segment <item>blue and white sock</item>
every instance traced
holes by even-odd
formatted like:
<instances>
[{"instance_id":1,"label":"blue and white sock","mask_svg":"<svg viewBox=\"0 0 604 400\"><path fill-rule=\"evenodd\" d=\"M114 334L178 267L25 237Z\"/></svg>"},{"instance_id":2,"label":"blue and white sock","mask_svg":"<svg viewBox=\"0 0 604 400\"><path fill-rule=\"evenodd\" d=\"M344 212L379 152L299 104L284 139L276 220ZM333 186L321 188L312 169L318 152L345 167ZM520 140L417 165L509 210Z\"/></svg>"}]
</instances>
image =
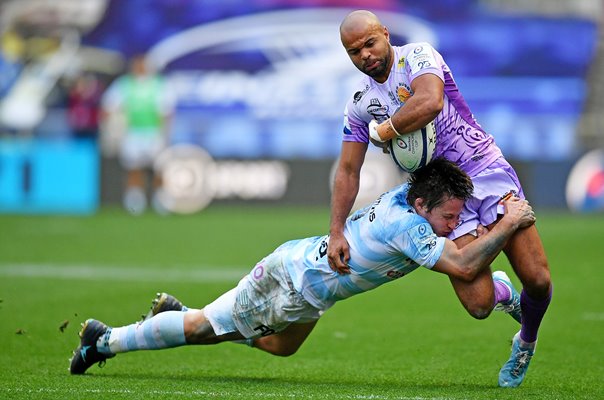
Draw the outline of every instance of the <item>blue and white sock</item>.
<instances>
[{"instance_id":1,"label":"blue and white sock","mask_svg":"<svg viewBox=\"0 0 604 400\"><path fill-rule=\"evenodd\" d=\"M97 340L97 350L102 354L114 354L137 350L152 350L177 347L186 344L184 329L184 319L185 313L178 311L168 311L159 314L141 323L136 323L122 327L108 329L106 333Z\"/></svg>"}]
</instances>

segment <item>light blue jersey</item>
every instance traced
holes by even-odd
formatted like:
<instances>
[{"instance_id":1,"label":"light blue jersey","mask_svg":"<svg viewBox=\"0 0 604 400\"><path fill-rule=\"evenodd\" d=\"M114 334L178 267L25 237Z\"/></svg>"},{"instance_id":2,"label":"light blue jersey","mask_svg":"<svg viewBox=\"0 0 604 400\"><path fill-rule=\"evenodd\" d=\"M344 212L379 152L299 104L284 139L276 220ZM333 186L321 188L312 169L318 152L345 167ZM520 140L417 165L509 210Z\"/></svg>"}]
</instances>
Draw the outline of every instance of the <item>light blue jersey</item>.
<instances>
[{"instance_id":1,"label":"light blue jersey","mask_svg":"<svg viewBox=\"0 0 604 400\"><path fill-rule=\"evenodd\" d=\"M291 277L294 287L314 307L324 310L332 306L335 302L372 289L410 273L421 266L431 269L443 253L445 238L436 236L427 220L415 213L414 209L406 203L408 184L397 187L384 194L371 205L356 212L347 219L344 234L350 246L349 274L339 274L330 269L327 258L328 235L290 241L279 247L276 251L282 254L284 264Z\"/></svg>"}]
</instances>

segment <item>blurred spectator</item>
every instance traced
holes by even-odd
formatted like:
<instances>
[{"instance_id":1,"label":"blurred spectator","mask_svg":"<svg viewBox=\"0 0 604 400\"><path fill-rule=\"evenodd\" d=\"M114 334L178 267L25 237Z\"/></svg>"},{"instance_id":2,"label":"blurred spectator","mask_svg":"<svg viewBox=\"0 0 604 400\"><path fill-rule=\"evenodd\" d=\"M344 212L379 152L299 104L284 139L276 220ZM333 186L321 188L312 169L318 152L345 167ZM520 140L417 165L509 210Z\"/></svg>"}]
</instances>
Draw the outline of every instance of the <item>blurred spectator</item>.
<instances>
[{"instance_id":1,"label":"blurred spectator","mask_svg":"<svg viewBox=\"0 0 604 400\"><path fill-rule=\"evenodd\" d=\"M174 103L173 96L162 77L148 70L145 59L141 54L132 58L129 72L115 80L110 86L102 99L103 116L107 117L111 113L121 113L125 123L124 132L120 142L119 155L120 162L127 174L123 202L124 207L131 213L135 215L141 214L147 207L147 186L146 172L152 175L152 203L156 211L164 213L161 200L162 194L162 184L161 177L153 174L153 163L158 154L165 148L169 140L169 128Z\"/></svg>"},{"instance_id":2,"label":"blurred spectator","mask_svg":"<svg viewBox=\"0 0 604 400\"><path fill-rule=\"evenodd\" d=\"M100 111L100 103L103 92L103 87L98 77L92 73L84 73L78 76L73 84L69 89L67 102L68 120L75 138L94 139L98 138Z\"/></svg>"}]
</instances>

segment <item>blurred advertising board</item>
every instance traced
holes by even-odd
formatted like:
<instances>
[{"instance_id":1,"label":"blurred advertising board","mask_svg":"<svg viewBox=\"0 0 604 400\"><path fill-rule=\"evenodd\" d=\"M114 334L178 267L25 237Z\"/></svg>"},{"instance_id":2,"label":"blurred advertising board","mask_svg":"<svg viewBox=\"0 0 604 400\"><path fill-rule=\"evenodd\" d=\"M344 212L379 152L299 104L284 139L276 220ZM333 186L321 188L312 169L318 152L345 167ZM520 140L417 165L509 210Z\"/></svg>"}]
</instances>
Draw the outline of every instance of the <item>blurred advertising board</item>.
<instances>
[{"instance_id":1,"label":"blurred advertising board","mask_svg":"<svg viewBox=\"0 0 604 400\"><path fill-rule=\"evenodd\" d=\"M65 141L23 140L1 140L0 145L0 213L50 213L87 214L95 212L99 204L99 159L97 145L91 141Z\"/></svg>"}]
</instances>

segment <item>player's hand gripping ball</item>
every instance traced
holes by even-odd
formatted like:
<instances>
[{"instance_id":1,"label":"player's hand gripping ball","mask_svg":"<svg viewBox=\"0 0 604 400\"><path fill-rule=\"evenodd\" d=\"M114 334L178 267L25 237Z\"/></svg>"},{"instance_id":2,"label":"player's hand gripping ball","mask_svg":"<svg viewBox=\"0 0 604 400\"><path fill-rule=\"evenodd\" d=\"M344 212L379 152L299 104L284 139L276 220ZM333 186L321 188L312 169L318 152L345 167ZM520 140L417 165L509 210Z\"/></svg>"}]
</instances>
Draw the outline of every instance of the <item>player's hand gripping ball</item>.
<instances>
[{"instance_id":1,"label":"player's hand gripping ball","mask_svg":"<svg viewBox=\"0 0 604 400\"><path fill-rule=\"evenodd\" d=\"M434 122L430 122L425 127L407 134L395 137L388 142L388 147L392 158L397 166L406 172L412 172L426 165L432 158L436 144L436 132Z\"/></svg>"}]
</instances>

